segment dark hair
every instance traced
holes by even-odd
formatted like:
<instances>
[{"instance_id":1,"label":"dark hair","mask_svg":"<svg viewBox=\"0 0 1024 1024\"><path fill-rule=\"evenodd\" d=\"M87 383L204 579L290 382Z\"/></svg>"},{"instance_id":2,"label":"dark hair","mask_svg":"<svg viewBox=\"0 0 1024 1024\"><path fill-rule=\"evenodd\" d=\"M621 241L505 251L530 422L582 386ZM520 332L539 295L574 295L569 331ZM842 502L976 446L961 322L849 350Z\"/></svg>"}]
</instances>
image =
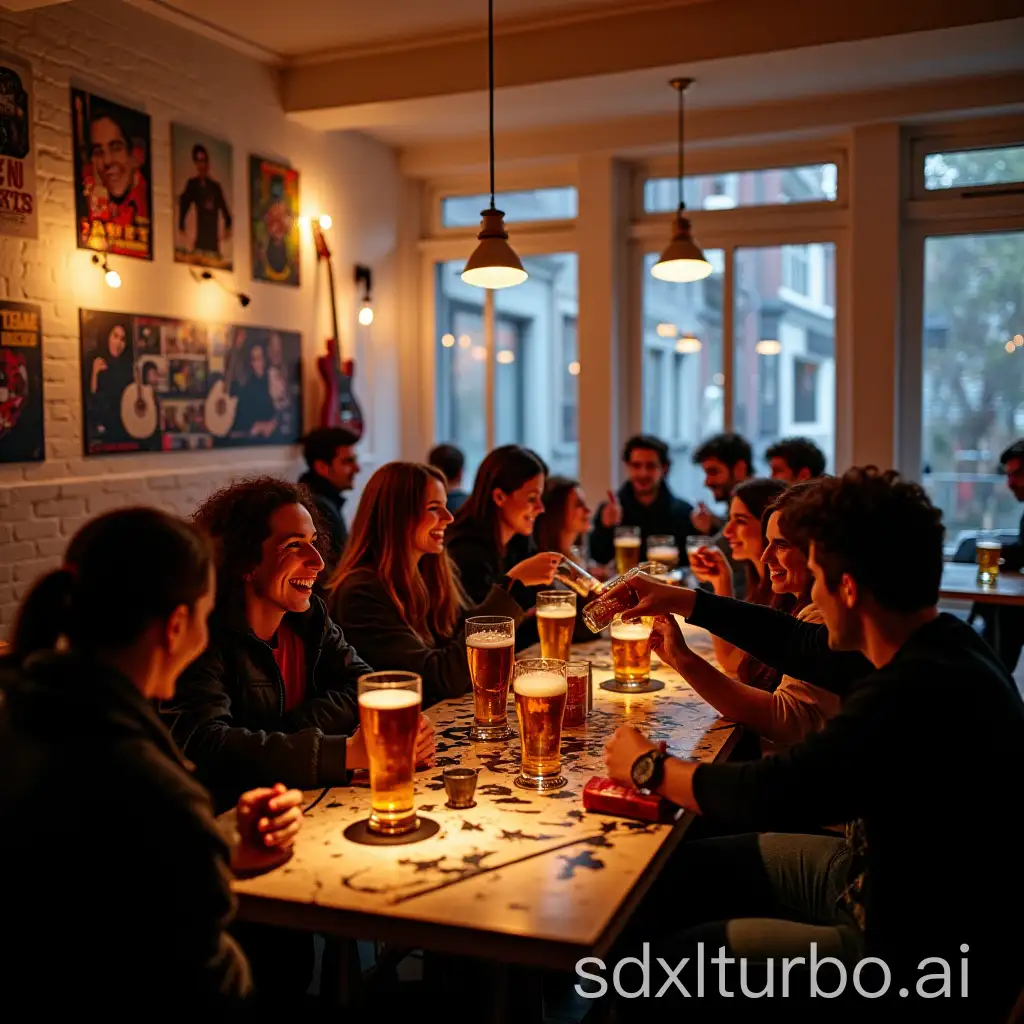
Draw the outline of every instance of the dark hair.
<instances>
[{"instance_id":1,"label":"dark hair","mask_svg":"<svg viewBox=\"0 0 1024 1024\"><path fill-rule=\"evenodd\" d=\"M322 520L307 488L271 476L261 476L237 482L213 493L194 512L192 521L214 541L217 566L217 609L236 607L241 599L245 577L261 563L263 544L270 535L270 518L280 508L296 504L303 506L311 516L318 532L316 545L322 556L328 533L322 527Z\"/></svg>"},{"instance_id":2,"label":"dark hair","mask_svg":"<svg viewBox=\"0 0 1024 1024\"><path fill-rule=\"evenodd\" d=\"M655 436L647 434L638 434L628 439L623 450L623 462L628 463L634 450L650 450L656 453L662 466L667 469L671 464L669 449L666 443Z\"/></svg>"},{"instance_id":3,"label":"dark hair","mask_svg":"<svg viewBox=\"0 0 1024 1024\"><path fill-rule=\"evenodd\" d=\"M818 478L825 472L826 460L825 455L817 445L807 438L795 437L782 439L766 449L766 459L781 458L795 474L804 469L808 470L811 478Z\"/></svg>"},{"instance_id":4,"label":"dark hair","mask_svg":"<svg viewBox=\"0 0 1024 1024\"><path fill-rule=\"evenodd\" d=\"M741 500L751 514L761 522L761 531L763 540L766 521L764 517L765 510L786 490L787 485L781 481L768 478L754 478L743 481L734 488L730 500ZM747 581L747 599L753 603L769 604L772 596L770 581L766 573L759 573L749 563L746 567Z\"/></svg>"},{"instance_id":5,"label":"dark hair","mask_svg":"<svg viewBox=\"0 0 1024 1024\"><path fill-rule=\"evenodd\" d=\"M428 464L438 469L442 472L449 483L460 475L464 469L465 459L463 452L456 446L449 444L440 444L431 449L428 455Z\"/></svg>"},{"instance_id":6,"label":"dark hair","mask_svg":"<svg viewBox=\"0 0 1024 1024\"><path fill-rule=\"evenodd\" d=\"M1011 460L1016 459L1024 462L1024 438L1019 438L1006 448L1000 455L1000 465L1005 468Z\"/></svg>"},{"instance_id":7,"label":"dark hair","mask_svg":"<svg viewBox=\"0 0 1024 1024\"><path fill-rule=\"evenodd\" d=\"M315 462L322 461L328 463L332 462L339 448L355 446L360 440L359 436L349 429L342 427L323 427L312 430L302 439L304 458L308 467L312 470Z\"/></svg>"},{"instance_id":8,"label":"dark hair","mask_svg":"<svg viewBox=\"0 0 1024 1024\"><path fill-rule=\"evenodd\" d=\"M561 476L552 476L547 481L543 496L544 511L536 518L534 535L539 551L560 551L561 532L565 529L566 509L569 498L575 489L580 486L579 481Z\"/></svg>"},{"instance_id":9,"label":"dark hair","mask_svg":"<svg viewBox=\"0 0 1024 1024\"><path fill-rule=\"evenodd\" d=\"M751 445L741 435L734 433L720 433L705 440L693 453L692 462L698 465L710 459L718 459L731 470L741 461L745 462L749 474L753 474L754 466Z\"/></svg>"},{"instance_id":10,"label":"dark hair","mask_svg":"<svg viewBox=\"0 0 1024 1024\"><path fill-rule=\"evenodd\" d=\"M122 355L131 353L132 345L132 339L129 327L121 320L115 320L100 331L97 340L97 352L111 359L121 357L114 357L110 351L110 336L115 328L120 327L124 333L125 343L125 351Z\"/></svg>"},{"instance_id":11,"label":"dark hair","mask_svg":"<svg viewBox=\"0 0 1024 1024\"><path fill-rule=\"evenodd\" d=\"M884 609L905 614L920 611L938 603L943 563L943 528L941 511L934 507L920 484L904 480L894 469L883 472L874 466L852 468L839 477L823 477L800 494L789 514L806 529L814 546L814 559L821 568L829 590L834 592L844 574L848 574Z\"/></svg>"},{"instance_id":12,"label":"dark hair","mask_svg":"<svg viewBox=\"0 0 1024 1024\"><path fill-rule=\"evenodd\" d=\"M133 145L133 134L128 116L120 111L116 111L113 107L101 107L92 109L89 120L90 136L90 146L91 144L91 127L97 121L105 119L115 124L122 136L126 147L130 150Z\"/></svg>"},{"instance_id":13,"label":"dark hair","mask_svg":"<svg viewBox=\"0 0 1024 1024\"><path fill-rule=\"evenodd\" d=\"M192 149L192 158L193 162L197 159L200 154L209 160L209 155L205 146L200 143L196 143Z\"/></svg>"},{"instance_id":14,"label":"dark hair","mask_svg":"<svg viewBox=\"0 0 1024 1024\"><path fill-rule=\"evenodd\" d=\"M806 491L817 483L817 479L795 483L785 488L762 512L762 532L766 534L769 520L773 513L779 512L778 526L786 539L800 549L805 556L809 553L810 536L804 524L797 519L792 513Z\"/></svg>"},{"instance_id":15,"label":"dark hair","mask_svg":"<svg viewBox=\"0 0 1024 1024\"><path fill-rule=\"evenodd\" d=\"M73 649L89 652L124 649L136 642L151 622L165 619L182 604L191 609L208 588L212 553L210 543L194 526L156 509L139 507L111 511L85 524L69 542L63 567L45 575L36 582L20 606L12 642L12 660L19 664L36 651L53 650L63 636Z\"/></svg>"},{"instance_id":16,"label":"dark hair","mask_svg":"<svg viewBox=\"0 0 1024 1024\"><path fill-rule=\"evenodd\" d=\"M542 459L533 451L518 445L505 445L494 449L486 456L477 471L472 492L455 514L454 527L458 528L466 524L475 523L492 533L496 549L501 550L498 522L498 509L493 500L493 490L499 489L507 493L515 492L536 475L547 476L548 468Z\"/></svg>"}]
</instances>

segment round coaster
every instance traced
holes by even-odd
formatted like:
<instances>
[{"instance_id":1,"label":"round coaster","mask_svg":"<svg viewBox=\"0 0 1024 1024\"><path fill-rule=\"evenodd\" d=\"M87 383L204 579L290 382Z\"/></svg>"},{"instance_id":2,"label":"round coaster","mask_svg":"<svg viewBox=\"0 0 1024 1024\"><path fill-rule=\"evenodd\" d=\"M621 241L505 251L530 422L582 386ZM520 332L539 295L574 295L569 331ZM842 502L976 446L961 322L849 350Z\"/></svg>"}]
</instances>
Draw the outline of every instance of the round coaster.
<instances>
[{"instance_id":1,"label":"round coaster","mask_svg":"<svg viewBox=\"0 0 1024 1024\"><path fill-rule=\"evenodd\" d=\"M432 819L419 816L419 824L417 828L409 832L398 835L389 835L376 833L369 830L368 819L363 819L352 824L345 829L343 834L348 840L361 845L376 846L392 846L409 844L419 842L436 834L440 829L440 824Z\"/></svg>"},{"instance_id":2,"label":"round coaster","mask_svg":"<svg viewBox=\"0 0 1024 1024\"><path fill-rule=\"evenodd\" d=\"M513 783L518 787L536 793L542 793L561 788L568 784L564 776L559 775L545 780L539 784L523 779L517 776Z\"/></svg>"},{"instance_id":3,"label":"round coaster","mask_svg":"<svg viewBox=\"0 0 1024 1024\"><path fill-rule=\"evenodd\" d=\"M665 684L661 681L656 679L650 679L641 686L633 686L621 684L613 680L607 680L600 683L601 688L611 692L627 694L640 694L652 692L664 689Z\"/></svg>"}]
</instances>

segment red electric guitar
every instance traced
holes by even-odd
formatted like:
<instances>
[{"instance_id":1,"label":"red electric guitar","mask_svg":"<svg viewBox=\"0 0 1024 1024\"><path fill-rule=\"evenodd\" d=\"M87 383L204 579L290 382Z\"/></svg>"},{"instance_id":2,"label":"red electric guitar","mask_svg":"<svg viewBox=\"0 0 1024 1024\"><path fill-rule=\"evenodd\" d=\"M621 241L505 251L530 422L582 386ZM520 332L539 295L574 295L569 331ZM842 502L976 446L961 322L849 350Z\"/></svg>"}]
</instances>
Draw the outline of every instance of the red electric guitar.
<instances>
[{"instance_id":1,"label":"red electric guitar","mask_svg":"<svg viewBox=\"0 0 1024 1024\"><path fill-rule=\"evenodd\" d=\"M353 393L352 384L354 372L353 360L342 360L339 341L334 279L330 252L321 228L314 219L312 224L318 259L327 263L333 335L326 343L327 353L317 358L317 367L324 383L324 398L321 410L320 425L324 427L338 426L346 428L361 438L364 430L363 413Z\"/></svg>"}]
</instances>

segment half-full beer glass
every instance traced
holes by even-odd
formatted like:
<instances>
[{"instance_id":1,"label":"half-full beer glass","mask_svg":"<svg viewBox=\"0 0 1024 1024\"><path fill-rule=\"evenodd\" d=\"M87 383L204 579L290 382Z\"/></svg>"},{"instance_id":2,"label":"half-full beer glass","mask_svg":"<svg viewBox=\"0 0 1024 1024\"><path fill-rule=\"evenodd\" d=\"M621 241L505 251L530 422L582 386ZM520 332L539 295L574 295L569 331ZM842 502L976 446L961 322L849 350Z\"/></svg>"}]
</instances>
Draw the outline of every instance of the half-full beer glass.
<instances>
[{"instance_id":1,"label":"half-full beer glass","mask_svg":"<svg viewBox=\"0 0 1024 1024\"><path fill-rule=\"evenodd\" d=\"M521 771L516 780L516 786L537 791L544 791L559 788L566 784L566 780L560 773L560 754L561 732L567 697L567 663L563 660L545 659L523 659L515 664L513 685L521 738L522 758Z\"/></svg>"},{"instance_id":2,"label":"half-full beer glass","mask_svg":"<svg viewBox=\"0 0 1024 1024\"><path fill-rule=\"evenodd\" d=\"M623 622L620 614L613 621L610 628L613 666L615 682L623 686L645 687L650 677L651 652L650 647L650 638L653 626L653 618L643 617L640 622L630 623Z\"/></svg>"},{"instance_id":3,"label":"half-full beer glass","mask_svg":"<svg viewBox=\"0 0 1024 1024\"><path fill-rule=\"evenodd\" d=\"M422 700L421 677L415 673L382 671L363 675L358 681L358 700L360 720L368 758L371 795L371 813L368 825L370 831L390 835L402 834L417 829L419 822L415 812L414 795L415 750Z\"/></svg>"},{"instance_id":4,"label":"half-full beer glass","mask_svg":"<svg viewBox=\"0 0 1024 1024\"><path fill-rule=\"evenodd\" d=\"M616 571L620 576L636 566L640 560L641 534L640 528L636 526L619 526L615 528L614 543Z\"/></svg>"},{"instance_id":5,"label":"half-full beer glass","mask_svg":"<svg viewBox=\"0 0 1024 1024\"><path fill-rule=\"evenodd\" d=\"M538 592L536 604L536 613L541 653L542 658L569 661L576 614L576 594L572 592L550 590Z\"/></svg>"},{"instance_id":6,"label":"half-full beer glass","mask_svg":"<svg viewBox=\"0 0 1024 1024\"><path fill-rule=\"evenodd\" d=\"M998 535L980 535L976 542L976 558L978 567L977 582L984 586L990 586L998 583L999 566L1001 558L1001 541Z\"/></svg>"},{"instance_id":7,"label":"half-full beer glass","mask_svg":"<svg viewBox=\"0 0 1024 1024\"><path fill-rule=\"evenodd\" d=\"M667 571L672 571L677 568L679 561L679 549L674 536L668 535L652 535L648 538L646 555L648 560L660 564Z\"/></svg>"},{"instance_id":8,"label":"half-full beer glass","mask_svg":"<svg viewBox=\"0 0 1024 1024\"><path fill-rule=\"evenodd\" d=\"M507 720L507 703L514 659L515 625L513 618L501 616L480 616L466 619L466 644L468 661L474 696L475 720L469 731L470 738L477 740L503 740L513 735Z\"/></svg>"}]
</instances>

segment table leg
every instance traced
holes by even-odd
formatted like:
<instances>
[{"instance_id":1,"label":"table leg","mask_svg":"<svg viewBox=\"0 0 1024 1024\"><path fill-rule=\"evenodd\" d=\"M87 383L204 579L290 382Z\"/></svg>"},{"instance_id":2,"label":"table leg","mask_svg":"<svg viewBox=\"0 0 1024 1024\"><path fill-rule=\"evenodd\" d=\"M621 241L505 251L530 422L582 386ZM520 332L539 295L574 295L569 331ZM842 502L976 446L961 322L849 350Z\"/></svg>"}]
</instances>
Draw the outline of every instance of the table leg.
<instances>
[{"instance_id":1,"label":"table leg","mask_svg":"<svg viewBox=\"0 0 1024 1024\"><path fill-rule=\"evenodd\" d=\"M364 1007L366 1003L361 964L357 942L350 939L328 938L325 942L322 965L320 990L322 1001L332 1008L355 1009Z\"/></svg>"}]
</instances>

